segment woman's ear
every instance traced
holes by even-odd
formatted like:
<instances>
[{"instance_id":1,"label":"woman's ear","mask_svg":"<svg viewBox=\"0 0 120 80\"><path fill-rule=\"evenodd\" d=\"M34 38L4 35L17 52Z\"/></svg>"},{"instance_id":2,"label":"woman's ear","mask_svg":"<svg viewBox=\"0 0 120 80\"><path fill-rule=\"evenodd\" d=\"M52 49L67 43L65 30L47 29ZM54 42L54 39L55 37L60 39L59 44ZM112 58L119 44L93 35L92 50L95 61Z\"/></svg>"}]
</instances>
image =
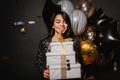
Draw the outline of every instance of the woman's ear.
<instances>
[{"instance_id":1,"label":"woman's ear","mask_svg":"<svg viewBox=\"0 0 120 80\"><path fill-rule=\"evenodd\" d=\"M54 26L51 27L54 28Z\"/></svg>"}]
</instances>

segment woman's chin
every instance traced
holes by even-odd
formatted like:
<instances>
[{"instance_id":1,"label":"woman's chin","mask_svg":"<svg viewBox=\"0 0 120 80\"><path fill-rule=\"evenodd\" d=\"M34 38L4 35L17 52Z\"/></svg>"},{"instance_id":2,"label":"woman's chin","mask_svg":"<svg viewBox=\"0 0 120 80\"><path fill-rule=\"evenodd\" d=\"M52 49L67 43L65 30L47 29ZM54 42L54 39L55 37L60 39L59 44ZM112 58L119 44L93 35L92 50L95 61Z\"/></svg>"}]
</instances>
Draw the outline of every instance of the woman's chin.
<instances>
[{"instance_id":1,"label":"woman's chin","mask_svg":"<svg viewBox=\"0 0 120 80\"><path fill-rule=\"evenodd\" d=\"M59 33L58 31L58 34L62 34L64 33L60 31Z\"/></svg>"}]
</instances>

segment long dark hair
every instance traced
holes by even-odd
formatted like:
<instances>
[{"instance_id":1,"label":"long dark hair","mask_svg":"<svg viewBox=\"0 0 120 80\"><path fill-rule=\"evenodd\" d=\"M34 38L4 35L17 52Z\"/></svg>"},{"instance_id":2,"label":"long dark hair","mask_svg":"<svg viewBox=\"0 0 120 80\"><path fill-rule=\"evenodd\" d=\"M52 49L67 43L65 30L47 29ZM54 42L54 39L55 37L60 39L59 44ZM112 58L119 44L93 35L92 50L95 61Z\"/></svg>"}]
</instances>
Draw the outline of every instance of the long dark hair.
<instances>
[{"instance_id":1,"label":"long dark hair","mask_svg":"<svg viewBox=\"0 0 120 80\"><path fill-rule=\"evenodd\" d=\"M67 29L63 35L62 33L63 38L73 38L74 36L71 26L71 23L70 18L66 12L60 11L61 12L54 13L51 18L50 21L51 19L50 26L52 27L56 16L57 15L59 14L62 15L63 19L65 20L68 25ZM53 28L51 28L49 35L51 37L54 35L55 31Z\"/></svg>"}]
</instances>

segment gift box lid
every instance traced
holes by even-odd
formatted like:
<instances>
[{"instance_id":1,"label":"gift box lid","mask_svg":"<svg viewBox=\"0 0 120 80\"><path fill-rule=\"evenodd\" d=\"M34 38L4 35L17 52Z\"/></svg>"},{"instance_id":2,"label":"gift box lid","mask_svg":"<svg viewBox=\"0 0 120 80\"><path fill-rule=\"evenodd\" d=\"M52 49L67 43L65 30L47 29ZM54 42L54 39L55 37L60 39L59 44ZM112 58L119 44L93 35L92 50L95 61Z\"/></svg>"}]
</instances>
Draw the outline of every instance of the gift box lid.
<instances>
[{"instance_id":1,"label":"gift box lid","mask_svg":"<svg viewBox=\"0 0 120 80\"><path fill-rule=\"evenodd\" d=\"M73 41L70 41L66 42L52 42L51 41L50 46L57 46L61 44L62 43L66 45L73 45Z\"/></svg>"},{"instance_id":2,"label":"gift box lid","mask_svg":"<svg viewBox=\"0 0 120 80\"><path fill-rule=\"evenodd\" d=\"M61 52L55 53L57 52L48 52L47 51L46 56L60 56L61 54ZM75 55L75 51L70 52L72 51L68 52L65 52L66 57L67 55L70 56L71 55Z\"/></svg>"}]
</instances>

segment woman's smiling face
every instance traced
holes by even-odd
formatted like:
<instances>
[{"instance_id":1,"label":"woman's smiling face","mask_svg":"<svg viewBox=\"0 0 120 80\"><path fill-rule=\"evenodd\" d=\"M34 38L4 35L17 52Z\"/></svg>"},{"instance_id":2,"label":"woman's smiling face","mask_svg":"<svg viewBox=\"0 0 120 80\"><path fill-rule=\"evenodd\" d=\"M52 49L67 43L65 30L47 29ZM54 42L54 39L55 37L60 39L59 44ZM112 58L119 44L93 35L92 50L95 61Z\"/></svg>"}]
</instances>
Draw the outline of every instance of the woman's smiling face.
<instances>
[{"instance_id":1,"label":"woman's smiling face","mask_svg":"<svg viewBox=\"0 0 120 80\"><path fill-rule=\"evenodd\" d=\"M64 19L63 18L61 14L60 14L56 15L56 16L54 20L53 27L55 29L55 33L62 34L67 30L68 25Z\"/></svg>"}]
</instances>

